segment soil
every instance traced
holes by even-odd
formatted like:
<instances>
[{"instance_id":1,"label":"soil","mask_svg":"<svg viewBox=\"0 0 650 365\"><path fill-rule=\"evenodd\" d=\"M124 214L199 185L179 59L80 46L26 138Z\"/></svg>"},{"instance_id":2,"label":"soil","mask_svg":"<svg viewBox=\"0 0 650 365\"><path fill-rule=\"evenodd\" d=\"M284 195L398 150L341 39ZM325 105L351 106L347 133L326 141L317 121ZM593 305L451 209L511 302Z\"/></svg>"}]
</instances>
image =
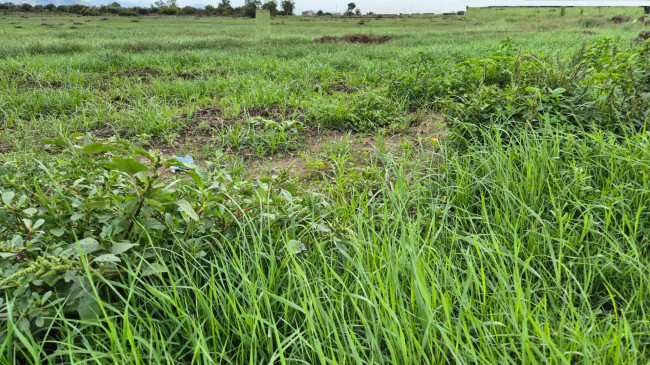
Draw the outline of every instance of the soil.
<instances>
[{"instance_id":1,"label":"soil","mask_svg":"<svg viewBox=\"0 0 650 365\"><path fill-rule=\"evenodd\" d=\"M617 15L610 19L610 21L616 24L619 24L627 22L631 19L630 18L629 16Z\"/></svg>"},{"instance_id":2,"label":"soil","mask_svg":"<svg viewBox=\"0 0 650 365\"><path fill-rule=\"evenodd\" d=\"M376 156L379 152L379 143L373 135L313 128L301 132L302 141L300 150L262 157L247 149L230 151L228 153L236 156L246 164L247 174L253 178L285 171L294 176L309 179L311 170L308 163L311 157L322 157L328 147L349 137L351 149L350 154L362 165L368 156ZM182 152L181 149L189 148L197 162L203 159L200 151L201 147L213 145L215 136L220 130L237 123L242 123L251 117L261 117L267 119L282 120L287 119L304 120L302 110L288 109L284 112L279 108L254 108L234 118L224 118L221 108L210 107L194 111L191 119L192 123L180 131L172 146L162 139L152 141L145 147L157 149L165 156L170 157ZM436 144L429 138L444 139L447 133L442 123L443 117L438 114L429 114L424 117L421 123L411 126L404 131L383 137L381 143L382 152L397 152L406 144ZM90 132L97 137L106 138L114 136L114 131L107 126Z\"/></svg>"},{"instance_id":3,"label":"soil","mask_svg":"<svg viewBox=\"0 0 650 365\"><path fill-rule=\"evenodd\" d=\"M393 38L388 35L377 36L370 34L361 33L359 34L352 34L341 37L326 35L322 37L315 40L315 42L320 43L333 43L341 41L351 43L362 43L367 44L374 43L381 44L387 42Z\"/></svg>"}]
</instances>

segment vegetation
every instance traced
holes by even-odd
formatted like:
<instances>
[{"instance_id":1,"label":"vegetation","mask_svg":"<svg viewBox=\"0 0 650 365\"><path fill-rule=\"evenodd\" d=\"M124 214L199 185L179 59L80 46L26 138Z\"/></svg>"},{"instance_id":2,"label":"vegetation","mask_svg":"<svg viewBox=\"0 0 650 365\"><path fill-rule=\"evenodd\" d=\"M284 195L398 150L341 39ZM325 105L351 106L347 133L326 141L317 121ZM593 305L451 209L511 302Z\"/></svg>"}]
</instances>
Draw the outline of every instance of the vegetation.
<instances>
[{"instance_id":1,"label":"vegetation","mask_svg":"<svg viewBox=\"0 0 650 365\"><path fill-rule=\"evenodd\" d=\"M0 279L0 363L353 363L420 364L459 363L646 364L650 359L650 211L650 41L641 37L640 9L470 9L467 15L367 19L362 26L347 18L286 19L272 24L271 39L258 37L254 19L139 18L15 17L0 18ZM192 155L194 163L175 157Z\"/></svg>"},{"instance_id":2,"label":"vegetation","mask_svg":"<svg viewBox=\"0 0 650 365\"><path fill-rule=\"evenodd\" d=\"M290 0L282 1L282 12L278 11L276 1L270 0L263 4L258 0L245 1L244 6L232 7L229 0L221 0L217 7L208 4L203 8L196 8L191 6L179 7L176 0L158 0L150 7L122 7L117 1L108 5L96 6L91 6L79 4L71 5L57 5L51 4L34 6L27 4L0 3L0 10L3 14L12 13L22 13L26 12L40 14L76 14L86 16L114 15L125 16L174 15L193 16L241 16L254 18L256 9L269 10L272 16L283 15L292 15L296 4Z\"/></svg>"}]
</instances>

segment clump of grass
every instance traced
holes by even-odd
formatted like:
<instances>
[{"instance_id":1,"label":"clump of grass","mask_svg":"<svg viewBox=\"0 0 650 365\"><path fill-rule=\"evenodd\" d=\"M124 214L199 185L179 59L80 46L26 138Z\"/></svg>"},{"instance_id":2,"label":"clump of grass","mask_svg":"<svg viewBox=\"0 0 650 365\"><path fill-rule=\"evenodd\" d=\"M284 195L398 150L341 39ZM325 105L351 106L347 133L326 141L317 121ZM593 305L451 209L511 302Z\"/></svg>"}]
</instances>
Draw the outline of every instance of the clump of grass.
<instances>
[{"instance_id":1,"label":"clump of grass","mask_svg":"<svg viewBox=\"0 0 650 365\"><path fill-rule=\"evenodd\" d=\"M584 28L591 28L598 27L604 25L603 21L597 18L585 18L583 19L579 19L578 23Z\"/></svg>"}]
</instances>

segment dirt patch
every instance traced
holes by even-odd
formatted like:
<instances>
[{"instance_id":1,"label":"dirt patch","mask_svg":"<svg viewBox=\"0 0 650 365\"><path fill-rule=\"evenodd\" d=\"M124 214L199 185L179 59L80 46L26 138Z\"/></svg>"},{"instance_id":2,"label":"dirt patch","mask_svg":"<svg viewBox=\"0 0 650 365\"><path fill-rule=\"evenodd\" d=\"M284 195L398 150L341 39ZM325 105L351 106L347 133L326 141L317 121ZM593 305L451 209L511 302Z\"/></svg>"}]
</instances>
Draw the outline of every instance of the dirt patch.
<instances>
[{"instance_id":1,"label":"dirt patch","mask_svg":"<svg viewBox=\"0 0 650 365\"><path fill-rule=\"evenodd\" d=\"M16 26L13 28L17 29L21 29L25 27L21 26Z\"/></svg>"},{"instance_id":2,"label":"dirt patch","mask_svg":"<svg viewBox=\"0 0 650 365\"><path fill-rule=\"evenodd\" d=\"M441 125L443 117L437 114L431 114L425 116L419 124L413 125L404 132L382 137L380 141L373 135L350 133L334 130L325 130L313 129L306 131L302 134L303 140L302 144L305 148L300 151L296 151L279 156L255 157L248 157L247 162L253 167L247 171L249 176L258 178L265 174L271 174L286 170L291 174L309 180L314 169L313 162L315 157L325 157L326 150L333 144L341 142L349 137L350 155L354 158L355 164L361 166L368 157L377 155L380 150L384 153L398 152L404 145L420 144L433 145L447 136L447 131Z\"/></svg>"},{"instance_id":3,"label":"dirt patch","mask_svg":"<svg viewBox=\"0 0 650 365\"><path fill-rule=\"evenodd\" d=\"M12 146L8 143L6 143L0 142L0 154L9 153L13 151L14 150Z\"/></svg>"},{"instance_id":4,"label":"dirt patch","mask_svg":"<svg viewBox=\"0 0 650 365\"><path fill-rule=\"evenodd\" d=\"M420 122L401 132L381 137L371 134L360 134L341 131L312 128L301 132L301 149L268 156L260 156L251 150L231 150L226 152L243 162L248 176L252 178L256 178L285 171L294 176L309 180L322 177L322 173L329 174L333 167L328 158L332 145L348 140L347 146L351 158L349 162L362 167L381 153L403 153L413 146L421 146L423 151L435 151L439 140L445 139L447 133L442 122L444 118L438 114L427 114L422 117ZM219 145L218 135L221 130L237 123L243 123L248 117L258 116L274 120L289 119L301 119L302 111L290 109L283 112L280 108L254 108L234 118L224 118L222 109L215 107L196 110L190 118L191 122L181 130L172 145L161 139L153 140L145 144L145 148L153 148L159 151L165 156L170 157L183 153L190 153L199 163L209 156L203 156L202 147ZM108 138L115 134L111 128L107 126L89 132L97 137Z\"/></svg>"},{"instance_id":5,"label":"dirt patch","mask_svg":"<svg viewBox=\"0 0 650 365\"><path fill-rule=\"evenodd\" d=\"M43 23L39 25L41 26L48 27L52 27L52 25L44 23Z\"/></svg>"},{"instance_id":6,"label":"dirt patch","mask_svg":"<svg viewBox=\"0 0 650 365\"><path fill-rule=\"evenodd\" d=\"M327 35L324 36L315 40L315 42L320 43L333 43L341 41L351 43L360 43L369 44L373 43L380 44L387 42L393 38L388 35L377 36L371 34L361 33L359 34L354 34L346 35L342 37L338 37Z\"/></svg>"},{"instance_id":7,"label":"dirt patch","mask_svg":"<svg viewBox=\"0 0 650 365\"><path fill-rule=\"evenodd\" d=\"M156 76L160 74L160 71L159 71L148 66L146 67L126 70L115 73L116 76L125 76L129 77L136 76L142 79L142 78L146 78L150 76Z\"/></svg>"},{"instance_id":8,"label":"dirt patch","mask_svg":"<svg viewBox=\"0 0 650 365\"><path fill-rule=\"evenodd\" d=\"M637 21L637 22L644 23L645 23L645 16L642 16L638 18Z\"/></svg>"},{"instance_id":9,"label":"dirt patch","mask_svg":"<svg viewBox=\"0 0 650 365\"><path fill-rule=\"evenodd\" d=\"M102 18L99 20L103 21L107 21L110 19L106 18Z\"/></svg>"},{"instance_id":10,"label":"dirt patch","mask_svg":"<svg viewBox=\"0 0 650 365\"><path fill-rule=\"evenodd\" d=\"M630 20L630 16L616 15L610 19L610 22L617 24L621 24L629 21Z\"/></svg>"},{"instance_id":11,"label":"dirt patch","mask_svg":"<svg viewBox=\"0 0 650 365\"><path fill-rule=\"evenodd\" d=\"M304 112L293 108L287 108L284 110L278 107L271 107L269 108L252 108L247 110L239 116L238 120L246 120L253 117L260 117L266 119L270 119L278 121L281 120L293 120L304 121Z\"/></svg>"},{"instance_id":12,"label":"dirt patch","mask_svg":"<svg viewBox=\"0 0 650 365\"><path fill-rule=\"evenodd\" d=\"M340 39L338 37L327 35L324 36L315 40L315 42L320 43L331 43L338 42ZM14 22L13 24L15 24Z\"/></svg>"},{"instance_id":13,"label":"dirt patch","mask_svg":"<svg viewBox=\"0 0 650 365\"><path fill-rule=\"evenodd\" d=\"M647 21L643 24L646 26L650 26L650 21Z\"/></svg>"},{"instance_id":14,"label":"dirt patch","mask_svg":"<svg viewBox=\"0 0 650 365\"><path fill-rule=\"evenodd\" d=\"M350 87L346 84L343 82L339 82L332 84L328 87L330 91L347 93L348 94L352 94L358 92L358 90Z\"/></svg>"},{"instance_id":15,"label":"dirt patch","mask_svg":"<svg viewBox=\"0 0 650 365\"><path fill-rule=\"evenodd\" d=\"M76 22L75 22L72 24L76 26L83 25L84 25L84 23Z\"/></svg>"},{"instance_id":16,"label":"dirt patch","mask_svg":"<svg viewBox=\"0 0 650 365\"><path fill-rule=\"evenodd\" d=\"M208 107L210 108L205 108L194 111L192 115L191 122L183 132L182 131L181 137L185 137L189 135L194 135L202 128L214 129L218 130L234 124L237 121L233 119L223 119L221 108L215 107ZM183 118L187 118L186 114Z\"/></svg>"},{"instance_id":17,"label":"dirt patch","mask_svg":"<svg viewBox=\"0 0 650 365\"><path fill-rule=\"evenodd\" d=\"M103 138L107 138L111 137L115 135L115 131L111 128L106 126L88 132L96 137Z\"/></svg>"},{"instance_id":18,"label":"dirt patch","mask_svg":"<svg viewBox=\"0 0 650 365\"><path fill-rule=\"evenodd\" d=\"M193 80L201 76L201 73L187 72L176 73L175 77L187 80Z\"/></svg>"},{"instance_id":19,"label":"dirt patch","mask_svg":"<svg viewBox=\"0 0 650 365\"><path fill-rule=\"evenodd\" d=\"M592 31L586 30L584 30L583 33L589 35L596 35L597 33Z\"/></svg>"},{"instance_id":20,"label":"dirt patch","mask_svg":"<svg viewBox=\"0 0 650 365\"><path fill-rule=\"evenodd\" d=\"M650 31L643 31L639 33L636 39L636 40L640 42L650 39Z\"/></svg>"}]
</instances>

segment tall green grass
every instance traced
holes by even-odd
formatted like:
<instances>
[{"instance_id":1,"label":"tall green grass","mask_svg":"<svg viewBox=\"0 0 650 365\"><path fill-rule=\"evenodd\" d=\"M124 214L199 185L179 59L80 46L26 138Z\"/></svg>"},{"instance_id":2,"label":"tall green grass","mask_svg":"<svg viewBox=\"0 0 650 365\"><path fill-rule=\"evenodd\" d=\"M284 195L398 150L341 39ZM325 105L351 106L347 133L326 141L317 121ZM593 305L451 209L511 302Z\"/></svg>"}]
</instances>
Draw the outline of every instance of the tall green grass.
<instances>
[{"instance_id":1,"label":"tall green grass","mask_svg":"<svg viewBox=\"0 0 650 365\"><path fill-rule=\"evenodd\" d=\"M37 28L38 19L19 19L26 28L14 29L5 18L0 24L0 46L0 191L19 192L0 211L3 217L23 217L26 205L43 215L42 251L27 249L28 258L9 252L18 230L0 221L0 252L17 265L49 254L48 245L74 245L80 238L96 236L105 247L127 238L138 244L109 275L82 254L73 276L82 304L71 309L64 292L45 294L51 287L39 280L0 288L0 364L266 364L646 364L650 359L650 211L650 142L646 111L621 107L602 117L608 106L644 105L647 53L629 42L641 29L639 24L613 25L605 20L615 13L632 15L635 9L587 9L583 14L570 7L564 16L542 9L473 10L463 21L442 18L369 20L363 30L394 36L384 45L318 44L316 37L357 32L358 25L334 19L294 20L275 26L272 41L262 45L252 39L254 22L241 19L146 18L135 24L123 19L88 23L86 32ZM141 218L130 215L138 187L134 179L101 170L107 161L82 156L82 148L42 147L41 138L109 128L137 143L144 133L173 144L175 134L196 127L193 115L204 108L221 109L213 118L233 120L258 108L277 109L288 118L303 119L305 126L375 133L379 128L402 131L438 105L447 109L452 139L440 141L406 135L398 148L386 148L388 136L377 132L372 145L357 146L351 133L310 155L309 176L291 177L284 171L250 184L243 176L251 162L224 156L227 141L207 140L200 163L214 167L201 189L183 175L163 179L170 197L192 199L201 219L193 220L167 200L147 201ZM597 35L583 33L584 28L614 36L591 65L585 57L569 62L584 42ZM282 151L316 142L293 130ZM111 232L118 217L137 224L131 235ZM65 228L64 242L50 234L53 227ZM494 55L500 45L512 54L502 59ZM264 144L252 128L249 136L254 143ZM24 223L29 233L38 216ZM29 205L16 204L23 192ZM463 69L453 65L472 58ZM283 203L269 202L275 193Z\"/></svg>"},{"instance_id":2,"label":"tall green grass","mask_svg":"<svg viewBox=\"0 0 650 365\"><path fill-rule=\"evenodd\" d=\"M539 131L527 131L505 144L496 131L485 131L482 141L461 155L443 145L428 159L414 163L411 156L384 156L377 178L350 184L340 184L358 169L349 166L333 170L322 190L325 200L291 217L285 229L277 230L263 214L265 206L242 216L232 237L197 236L191 231L175 233L172 244L163 246L151 239L142 255L149 258L125 263L124 273L111 281L92 276L93 290L102 309L95 321L56 316L50 326L34 332L22 329L8 318L1 352L5 363L23 356L27 363L405 363L598 363L645 363L650 355L648 242L650 191L650 136L646 132L621 138L608 132L569 135L550 126ZM142 278L137 274L151 259L168 272ZM374 189L362 189L372 181Z\"/></svg>"}]
</instances>

